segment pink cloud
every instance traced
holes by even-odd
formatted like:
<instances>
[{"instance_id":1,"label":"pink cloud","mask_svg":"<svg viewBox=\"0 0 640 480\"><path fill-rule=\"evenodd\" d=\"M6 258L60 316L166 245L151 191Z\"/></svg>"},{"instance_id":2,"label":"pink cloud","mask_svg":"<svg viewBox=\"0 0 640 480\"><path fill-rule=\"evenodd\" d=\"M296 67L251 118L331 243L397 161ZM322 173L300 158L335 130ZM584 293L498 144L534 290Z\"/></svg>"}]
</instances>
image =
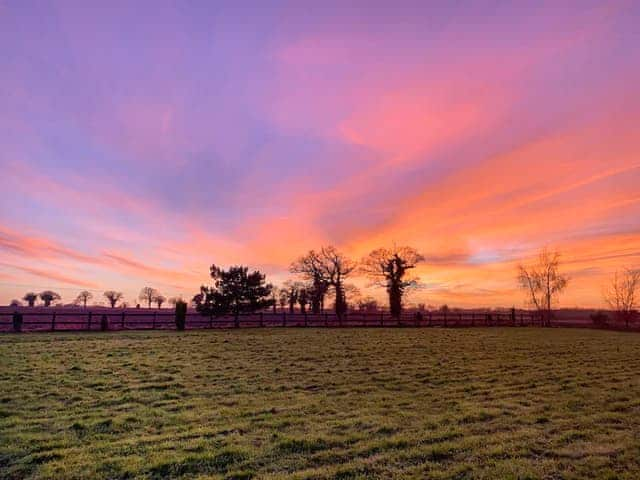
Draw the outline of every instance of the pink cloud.
<instances>
[{"instance_id":1,"label":"pink cloud","mask_svg":"<svg viewBox=\"0 0 640 480\"><path fill-rule=\"evenodd\" d=\"M12 264L0 263L5 267L11 268L34 276L49 280L51 280L65 284L81 287L92 288L98 288L97 284L92 282L80 279L48 270Z\"/></svg>"}]
</instances>

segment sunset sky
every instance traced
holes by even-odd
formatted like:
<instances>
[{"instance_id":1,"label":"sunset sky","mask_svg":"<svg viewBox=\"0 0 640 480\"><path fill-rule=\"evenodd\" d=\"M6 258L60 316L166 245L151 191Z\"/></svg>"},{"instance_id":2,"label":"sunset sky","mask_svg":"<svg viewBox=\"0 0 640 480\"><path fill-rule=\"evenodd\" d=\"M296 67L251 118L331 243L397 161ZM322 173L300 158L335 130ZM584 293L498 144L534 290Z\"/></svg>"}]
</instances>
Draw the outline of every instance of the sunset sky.
<instances>
[{"instance_id":1,"label":"sunset sky","mask_svg":"<svg viewBox=\"0 0 640 480\"><path fill-rule=\"evenodd\" d=\"M418 272L424 284L408 301L457 306L524 306L524 299L515 282L517 263L530 260L543 245L560 250L571 281L561 306L601 307L602 289L616 269L640 266L640 1L513 2L235 2L96 2L0 0L0 305L29 291L56 290L70 303L82 289L92 290L97 301L105 289L121 290L130 304L144 285L154 286L167 296L191 297L208 278L208 265L246 264L262 269L275 284L287 279L290 260L310 249L331 243L356 259L378 246L405 244L418 248L428 259ZM383 298L383 291L366 288L366 280L353 279L367 293Z\"/></svg>"}]
</instances>

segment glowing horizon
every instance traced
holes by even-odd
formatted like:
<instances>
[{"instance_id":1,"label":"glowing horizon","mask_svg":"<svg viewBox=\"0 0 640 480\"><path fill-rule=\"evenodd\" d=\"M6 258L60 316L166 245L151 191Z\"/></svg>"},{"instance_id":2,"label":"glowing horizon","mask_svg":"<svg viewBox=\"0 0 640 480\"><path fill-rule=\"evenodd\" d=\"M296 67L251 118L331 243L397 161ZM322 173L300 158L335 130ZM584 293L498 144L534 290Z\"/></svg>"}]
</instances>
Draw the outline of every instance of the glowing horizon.
<instances>
[{"instance_id":1,"label":"glowing horizon","mask_svg":"<svg viewBox=\"0 0 640 480\"><path fill-rule=\"evenodd\" d=\"M622 2L580 2L568 7L540 1L509 6L477 1L460 7L444 1L418 6L379 3L348 7L327 3L313 8L297 3L274 6L194 3L181 7L157 3L97 7L80 2L39 3L7 2L0 5L0 160L4 180L0 203L0 305L31 291L56 290L70 303L82 289L92 290L96 301L103 290L122 290L130 303L144 285L158 288L165 296L192 296L208 278L208 265L244 264L261 270L277 285L289 277L288 264L307 250L331 243L356 260L380 245L405 244L419 249L428 259L418 272L428 287L412 294L407 301L456 307L525 305L516 283L516 263L531 259L544 245L561 251L570 283L560 307L603 307L602 290L616 270L640 265L640 96L636 93L640 80L640 4ZM384 291L367 288L365 279L358 280L364 294L384 299Z\"/></svg>"}]
</instances>

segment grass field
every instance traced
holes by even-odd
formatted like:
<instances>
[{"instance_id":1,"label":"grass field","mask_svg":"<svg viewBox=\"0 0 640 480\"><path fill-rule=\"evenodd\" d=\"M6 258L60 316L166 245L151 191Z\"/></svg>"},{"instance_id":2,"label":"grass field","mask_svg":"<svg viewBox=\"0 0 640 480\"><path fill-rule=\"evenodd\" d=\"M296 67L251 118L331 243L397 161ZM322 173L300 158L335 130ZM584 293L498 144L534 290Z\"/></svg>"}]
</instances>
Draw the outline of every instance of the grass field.
<instances>
[{"instance_id":1,"label":"grass field","mask_svg":"<svg viewBox=\"0 0 640 480\"><path fill-rule=\"evenodd\" d=\"M640 478L640 334L573 329L274 329L230 331L7 335L0 337L0 478L304 478L308 479L395 478Z\"/></svg>"}]
</instances>

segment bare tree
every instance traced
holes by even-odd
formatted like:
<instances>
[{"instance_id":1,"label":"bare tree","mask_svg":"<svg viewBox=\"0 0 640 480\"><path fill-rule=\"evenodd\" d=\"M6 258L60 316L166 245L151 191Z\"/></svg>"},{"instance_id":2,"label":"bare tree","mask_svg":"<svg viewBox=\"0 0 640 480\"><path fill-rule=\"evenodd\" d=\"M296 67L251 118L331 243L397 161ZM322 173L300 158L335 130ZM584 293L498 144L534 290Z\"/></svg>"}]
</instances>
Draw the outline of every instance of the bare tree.
<instances>
[{"instance_id":1,"label":"bare tree","mask_svg":"<svg viewBox=\"0 0 640 480\"><path fill-rule=\"evenodd\" d=\"M123 297L123 296L122 292L112 291L104 291L103 296L107 299L110 304L111 308L115 308L119 300L120 301Z\"/></svg>"},{"instance_id":2,"label":"bare tree","mask_svg":"<svg viewBox=\"0 0 640 480\"><path fill-rule=\"evenodd\" d=\"M553 304L568 284L568 277L560 272L560 255L558 251L550 252L546 247L540 252L537 263L527 266L521 264L518 267L518 281L520 286L527 294L530 304L540 312L544 325L549 326L551 321L552 311Z\"/></svg>"},{"instance_id":3,"label":"bare tree","mask_svg":"<svg viewBox=\"0 0 640 480\"><path fill-rule=\"evenodd\" d=\"M156 294L153 299L153 302L156 303L157 307L160 308L161 308L162 304L166 301L166 297L160 294Z\"/></svg>"},{"instance_id":4,"label":"bare tree","mask_svg":"<svg viewBox=\"0 0 640 480\"><path fill-rule=\"evenodd\" d=\"M335 311L338 316L342 316L347 309L344 287L344 280L356 269L356 264L332 246L326 246L317 251L312 250L291 265L291 272L301 274L312 283L313 288L312 295L312 309L314 313L319 311L329 287L334 288L335 300Z\"/></svg>"},{"instance_id":5,"label":"bare tree","mask_svg":"<svg viewBox=\"0 0 640 480\"><path fill-rule=\"evenodd\" d=\"M307 305L309 303L309 299L308 290L306 286L304 286L299 290L298 295L298 303L300 310L301 313L305 314Z\"/></svg>"},{"instance_id":6,"label":"bare tree","mask_svg":"<svg viewBox=\"0 0 640 480\"><path fill-rule=\"evenodd\" d=\"M636 310L638 306L638 290L640 290L640 269L625 269L622 273L616 272L608 288L604 294L605 300L612 310L614 310L619 319L624 319L627 329L632 318L637 314Z\"/></svg>"},{"instance_id":7,"label":"bare tree","mask_svg":"<svg viewBox=\"0 0 640 480\"><path fill-rule=\"evenodd\" d=\"M29 292L24 295L23 300L27 302L29 307L33 307L35 304L36 299L37 301L38 296L35 292Z\"/></svg>"},{"instance_id":8,"label":"bare tree","mask_svg":"<svg viewBox=\"0 0 640 480\"><path fill-rule=\"evenodd\" d=\"M45 307L49 307L53 301L62 299L61 298L61 297L58 293L48 290L42 292L38 295L43 302Z\"/></svg>"},{"instance_id":9,"label":"bare tree","mask_svg":"<svg viewBox=\"0 0 640 480\"><path fill-rule=\"evenodd\" d=\"M288 280L283 283L283 286L280 291L281 300L282 298L286 299L285 305L288 304L289 308L289 313L294 314L296 304L299 303L301 294L306 296L306 293L302 294L305 290L305 285L301 282Z\"/></svg>"},{"instance_id":10,"label":"bare tree","mask_svg":"<svg viewBox=\"0 0 640 480\"><path fill-rule=\"evenodd\" d=\"M287 289L284 287L279 290L278 295L278 302L282 310L284 310L288 302L288 293Z\"/></svg>"},{"instance_id":11,"label":"bare tree","mask_svg":"<svg viewBox=\"0 0 640 480\"><path fill-rule=\"evenodd\" d=\"M92 293L88 291L84 291L80 292L75 301L76 304L83 304L83 308L86 308L88 300L92 299L93 297Z\"/></svg>"},{"instance_id":12,"label":"bare tree","mask_svg":"<svg viewBox=\"0 0 640 480\"><path fill-rule=\"evenodd\" d=\"M419 278L415 277L407 278L408 271L414 268L425 259L416 249L406 246L399 247L394 246L390 248L379 248L373 251L361 261L360 270L373 281L373 285L385 288L388 294L390 311L394 317L399 317L402 309L402 298L407 289L417 287Z\"/></svg>"},{"instance_id":13,"label":"bare tree","mask_svg":"<svg viewBox=\"0 0 640 480\"><path fill-rule=\"evenodd\" d=\"M280 293L280 287L274 286L273 287L271 292L272 298L272 303L273 301L272 307L272 311L274 314L277 313L277 308L278 300Z\"/></svg>"},{"instance_id":14,"label":"bare tree","mask_svg":"<svg viewBox=\"0 0 640 480\"><path fill-rule=\"evenodd\" d=\"M291 264L290 272L301 275L304 280L308 282L307 292L311 305L311 309L314 314L320 313L324 308L324 301L330 285L329 285L325 269L323 267L323 259L321 253L313 250L300 257Z\"/></svg>"},{"instance_id":15,"label":"bare tree","mask_svg":"<svg viewBox=\"0 0 640 480\"><path fill-rule=\"evenodd\" d=\"M160 293L154 288L150 287L144 287L141 291L139 295L139 300L144 301L146 301L148 305L148 308L151 308L151 305L154 300L155 296L156 296Z\"/></svg>"},{"instance_id":16,"label":"bare tree","mask_svg":"<svg viewBox=\"0 0 640 480\"><path fill-rule=\"evenodd\" d=\"M344 284L346 279L356 268L356 263L351 260L332 246L324 247L320 251L321 269L327 284L333 287L335 296L335 310L338 317L347 312L347 305Z\"/></svg>"},{"instance_id":17,"label":"bare tree","mask_svg":"<svg viewBox=\"0 0 640 480\"><path fill-rule=\"evenodd\" d=\"M377 300L370 296L366 296L358 301L358 310L362 312L371 313L377 312L379 309Z\"/></svg>"},{"instance_id":18,"label":"bare tree","mask_svg":"<svg viewBox=\"0 0 640 480\"><path fill-rule=\"evenodd\" d=\"M343 313L346 312L352 308L357 308L360 300L362 297L360 290L356 285L349 283L343 283L342 289ZM327 294L327 300L335 310L337 300L335 288L331 288Z\"/></svg>"}]
</instances>

